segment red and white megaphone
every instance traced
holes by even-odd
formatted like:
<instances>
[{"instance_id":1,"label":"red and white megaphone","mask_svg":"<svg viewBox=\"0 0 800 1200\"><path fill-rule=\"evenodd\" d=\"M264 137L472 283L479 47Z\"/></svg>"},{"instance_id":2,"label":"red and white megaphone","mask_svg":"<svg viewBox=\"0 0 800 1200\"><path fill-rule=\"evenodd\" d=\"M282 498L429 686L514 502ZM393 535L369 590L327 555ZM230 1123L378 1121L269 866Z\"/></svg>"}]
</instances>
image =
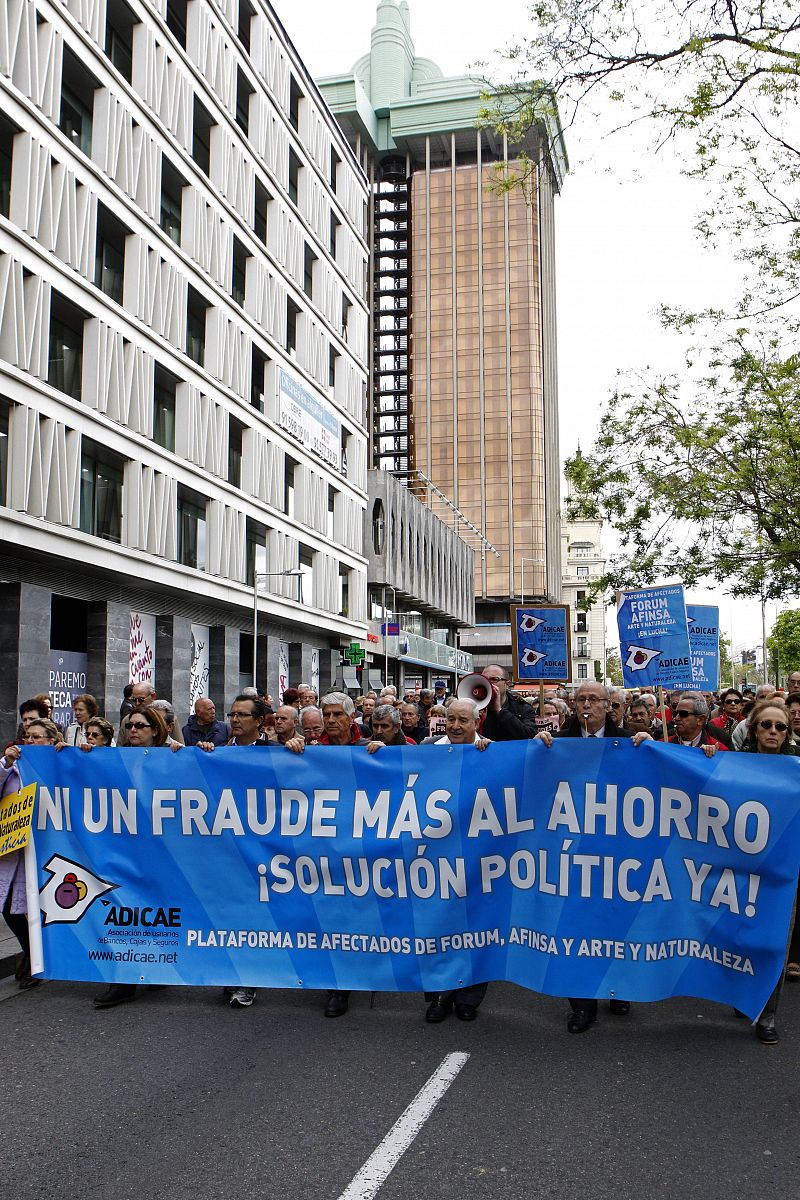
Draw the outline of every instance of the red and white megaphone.
<instances>
[{"instance_id":1,"label":"red and white megaphone","mask_svg":"<svg viewBox=\"0 0 800 1200\"><path fill-rule=\"evenodd\" d=\"M473 673L462 678L457 687L456 695L458 699L468 699L475 702L480 711L488 706L492 698L493 691L492 684L481 674Z\"/></svg>"}]
</instances>

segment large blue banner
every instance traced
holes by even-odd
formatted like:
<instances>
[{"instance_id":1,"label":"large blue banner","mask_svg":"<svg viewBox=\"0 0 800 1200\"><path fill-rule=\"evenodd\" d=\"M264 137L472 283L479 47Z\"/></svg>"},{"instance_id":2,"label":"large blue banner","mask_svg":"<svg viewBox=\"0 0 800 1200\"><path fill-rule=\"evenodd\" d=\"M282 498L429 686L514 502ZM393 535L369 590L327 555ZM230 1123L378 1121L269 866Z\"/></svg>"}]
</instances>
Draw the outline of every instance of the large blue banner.
<instances>
[{"instance_id":1,"label":"large blue banner","mask_svg":"<svg viewBox=\"0 0 800 1200\"><path fill-rule=\"evenodd\" d=\"M686 688L692 686L692 670L687 617L682 584L622 591L620 595L617 615L624 686L634 688Z\"/></svg>"},{"instance_id":2,"label":"large blue banner","mask_svg":"<svg viewBox=\"0 0 800 1200\"><path fill-rule=\"evenodd\" d=\"M548 748L539 742L492 743L483 753L472 747L383 748L373 756L358 748L309 748L301 758L276 749L146 750L23 748L23 780L39 784L34 838L46 977L127 982L438 991L474 982L505 979L548 994L649 1000L688 994L724 1001L756 1016L779 979L800 861L799 760L743 754L707 757L699 750L610 739L562 740Z\"/></svg>"}]
</instances>

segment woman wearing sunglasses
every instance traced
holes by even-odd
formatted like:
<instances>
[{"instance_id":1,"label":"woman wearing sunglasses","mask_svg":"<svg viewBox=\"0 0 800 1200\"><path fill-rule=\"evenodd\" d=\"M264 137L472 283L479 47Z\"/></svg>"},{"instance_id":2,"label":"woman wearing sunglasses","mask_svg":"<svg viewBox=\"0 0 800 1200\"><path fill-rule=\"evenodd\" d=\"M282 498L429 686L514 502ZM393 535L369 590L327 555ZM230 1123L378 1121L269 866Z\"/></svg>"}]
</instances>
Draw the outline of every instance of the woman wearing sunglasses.
<instances>
[{"instance_id":1,"label":"woman wearing sunglasses","mask_svg":"<svg viewBox=\"0 0 800 1200\"><path fill-rule=\"evenodd\" d=\"M141 709L134 709L127 724L127 747L122 749L163 747L168 745L170 741L166 724L161 712L153 707L148 706ZM128 984L110 983L105 991L94 996L94 1007L101 1009L110 1008L134 999L137 991L136 985ZM170 749L180 749L179 744L171 744ZM95 748L88 745L82 749Z\"/></svg>"},{"instance_id":2,"label":"woman wearing sunglasses","mask_svg":"<svg viewBox=\"0 0 800 1200\"><path fill-rule=\"evenodd\" d=\"M748 732L743 747L743 752L777 755L798 755L799 749L792 737L790 716L784 704L771 697L758 702L753 708L748 718ZM756 1033L761 1043L774 1044L779 1040L775 1019L783 981L782 976L756 1024ZM797 961L800 956L800 930L794 930L797 904L789 926L792 931L788 949L789 963L786 970L786 977L797 979L800 974L800 965Z\"/></svg>"},{"instance_id":3,"label":"woman wearing sunglasses","mask_svg":"<svg viewBox=\"0 0 800 1200\"><path fill-rule=\"evenodd\" d=\"M709 721L710 726L721 729L730 735L742 719L743 715L743 698L741 693L732 687L721 693L720 699L719 714Z\"/></svg>"}]
</instances>

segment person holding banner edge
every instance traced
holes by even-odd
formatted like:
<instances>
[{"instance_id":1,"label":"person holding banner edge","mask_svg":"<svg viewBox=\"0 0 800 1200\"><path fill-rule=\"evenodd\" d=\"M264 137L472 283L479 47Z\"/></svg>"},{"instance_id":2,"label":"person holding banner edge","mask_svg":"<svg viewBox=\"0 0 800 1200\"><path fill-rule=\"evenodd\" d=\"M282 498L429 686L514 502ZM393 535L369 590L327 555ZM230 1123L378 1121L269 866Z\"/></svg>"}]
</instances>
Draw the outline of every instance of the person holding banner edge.
<instances>
[{"instance_id":1,"label":"person holding banner edge","mask_svg":"<svg viewBox=\"0 0 800 1200\"><path fill-rule=\"evenodd\" d=\"M484 712L481 732L491 741L506 741L532 739L536 733L536 713L532 708L509 690L510 678L507 669L496 664L489 664L480 672L491 685L492 696Z\"/></svg>"},{"instance_id":2,"label":"person holding banner edge","mask_svg":"<svg viewBox=\"0 0 800 1200\"><path fill-rule=\"evenodd\" d=\"M575 714L560 731L554 733L545 729L538 733L535 739L542 741L549 748L555 738L630 738L635 747L648 740L654 740L651 733L642 731L634 732L618 727L614 718L609 712L610 690L600 683L589 681L580 684L575 694ZM596 999L570 997L569 1002L573 1012L566 1025L569 1033L578 1034L587 1031L597 1019L598 1003ZM630 1012L630 1001L614 998L609 1003L611 1014L622 1016Z\"/></svg>"}]
</instances>

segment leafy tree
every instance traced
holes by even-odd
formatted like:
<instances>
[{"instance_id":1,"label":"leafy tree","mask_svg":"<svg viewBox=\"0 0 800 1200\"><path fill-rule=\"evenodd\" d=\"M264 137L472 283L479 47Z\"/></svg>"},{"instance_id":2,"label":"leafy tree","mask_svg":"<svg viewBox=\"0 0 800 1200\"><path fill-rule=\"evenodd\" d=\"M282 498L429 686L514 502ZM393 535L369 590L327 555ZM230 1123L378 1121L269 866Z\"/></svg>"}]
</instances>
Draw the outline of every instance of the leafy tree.
<instances>
[{"instance_id":1,"label":"leafy tree","mask_svg":"<svg viewBox=\"0 0 800 1200\"><path fill-rule=\"evenodd\" d=\"M773 675L784 676L800 668L800 609L791 609L780 613L767 640L767 646Z\"/></svg>"},{"instance_id":2,"label":"leafy tree","mask_svg":"<svg viewBox=\"0 0 800 1200\"><path fill-rule=\"evenodd\" d=\"M608 651L606 658L606 674L608 678L613 686L622 686L623 680L622 667L620 655L618 649L613 649Z\"/></svg>"},{"instance_id":3,"label":"leafy tree","mask_svg":"<svg viewBox=\"0 0 800 1200\"><path fill-rule=\"evenodd\" d=\"M665 579L679 579L689 586L709 577L729 585L734 594L776 598L796 592L800 554L800 512L794 500L800 492L800 362L796 357L782 360L766 349L759 357L739 341L739 355L721 375L687 376L618 392L608 404L593 451L567 460L566 473L574 488L566 507L569 518L605 519L618 532L619 549L609 557L605 575L592 586L592 598L612 588L649 585Z\"/></svg>"},{"instance_id":4,"label":"leafy tree","mask_svg":"<svg viewBox=\"0 0 800 1200\"><path fill-rule=\"evenodd\" d=\"M680 149L686 146L685 170L712 185L712 203L698 226L703 236L733 238L741 245L741 257L753 267L760 296L747 287L738 299L739 314L751 314L794 301L800 286L800 145L789 132L800 91L800 8L791 0L535 0L528 35L506 53L513 78L488 90L484 118L515 143L557 109L566 127L579 119L601 132L643 122L653 129L657 146L669 141ZM521 168L510 168L500 182L509 187L523 182L534 165L523 158Z\"/></svg>"}]
</instances>

